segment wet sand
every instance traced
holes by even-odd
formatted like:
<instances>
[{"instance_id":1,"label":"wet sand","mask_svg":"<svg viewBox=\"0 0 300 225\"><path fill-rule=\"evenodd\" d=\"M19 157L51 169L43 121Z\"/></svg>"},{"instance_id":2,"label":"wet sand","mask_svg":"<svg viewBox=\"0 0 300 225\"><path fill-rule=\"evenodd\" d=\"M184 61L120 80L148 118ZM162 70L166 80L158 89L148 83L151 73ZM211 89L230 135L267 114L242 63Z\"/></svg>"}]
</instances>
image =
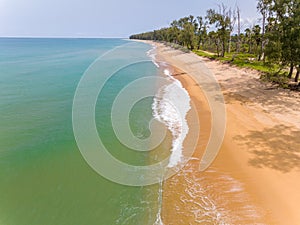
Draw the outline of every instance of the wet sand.
<instances>
[{"instance_id":1,"label":"wet sand","mask_svg":"<svg viewBox=\"0 0 300 225\"><path fill-rule=\"evenodd\" d=\"M182 171L168 180L164 184L162 216L164 224L259 224L300 224L300 216L299 212L300 200L300 100L299 93L292 92L275 88L271 85L259 81L259 74L255 71L237 68L197 56L192 53L184 53L159 44L155 43L158 60L164 61L173 66L174 77L181 81L197 108L201 127L200 137L193 157ZM209 105L206 98L193 77L197 73L201 73L204 67L208 68L216 77L222 89L226 104L227 116L227 124L225 137L220 151L216 159L210 167L204 172L199 172L199 163L205 149L210 136L211 122L211 114ZM189 126L193 126L194 118L188 115ZM189 136L184 145L188 147Z\"/></svg>"}]
</instances>

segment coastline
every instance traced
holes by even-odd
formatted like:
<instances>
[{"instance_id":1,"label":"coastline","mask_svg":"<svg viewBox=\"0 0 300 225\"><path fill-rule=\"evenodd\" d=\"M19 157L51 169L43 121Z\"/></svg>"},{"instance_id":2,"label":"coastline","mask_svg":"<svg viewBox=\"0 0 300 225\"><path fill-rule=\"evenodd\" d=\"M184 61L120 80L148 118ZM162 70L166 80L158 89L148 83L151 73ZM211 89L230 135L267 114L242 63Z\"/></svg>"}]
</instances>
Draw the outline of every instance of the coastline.
<instances>
[{"instance_id":1,"label":"coastline","mask_svg":"<svg viewBox=\"0 0 300 225\"><path fill-rule=\"evenodd\" d=\"M157 59L164 61L173 66L176 72L173 77L179 80L188 92L198 111L201 128L200 138L193 158L181 172L164 183L162 217L164 224L180 224L184 223L195 224L206 222L241 224L257 223L264 224L297 224L300 220L300 216L297 211L300 200L300 171L300 142L299 138L300 132L300 114L297 99L298 95L285 91L272 89L258 80L258 73L234 68L199 57L192 53L184 53L169 48L157 43L145 41L156 46ZM209 107L208 102L193 78L193 71L190 65L198 61L205 64L216 76L222 88L226 103L227 111L227 127L224 141L219 154L209 169L203 172L199 172L199 161L206 146L211 127ZM192 125L191 117L187 122ZM193 189L193 193L188 192Z\"/></svg>"}]
</instances>

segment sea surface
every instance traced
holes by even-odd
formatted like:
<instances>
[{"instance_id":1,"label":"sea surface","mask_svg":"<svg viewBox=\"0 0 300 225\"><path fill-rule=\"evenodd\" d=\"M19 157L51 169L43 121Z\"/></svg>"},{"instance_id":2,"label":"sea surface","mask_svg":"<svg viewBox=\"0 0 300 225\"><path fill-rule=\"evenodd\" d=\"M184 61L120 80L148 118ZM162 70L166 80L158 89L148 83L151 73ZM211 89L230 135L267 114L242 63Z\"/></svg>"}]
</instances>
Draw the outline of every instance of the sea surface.
<instances>
[{"instance_id":1,"label":"sea surface","mask_svg":"<svg viewBox=\"0 0 300 225\"><path fill-rule=\"evenodd\" d=\"M119 39L58 39L36 38L0 38L0 206L0 225L51 225L55 224L64 225L126 225L163 224L160 217L161 205L162 183L143 186L126 185L114 182L100 175L88 164L79 150L73 130L72 117L73 100L79 83L87 70L96 60L104 56L108 64L121 62L136 55L142 61L117 71L100 71L99 75L108 72L112 73L99 94L95 108L95 122L99 137L112 156L127 164L142 166L161 161L169 156L168 167L180 164L183 139L188 132L187 124L178 117L175 107L168 103L177 99L175 92L182 87L170 78L168 70L154 63L150 45ZM118 138L113 127L111 115L114 100L125 87L134 81L149 76L163 77L169 79L171 84L162 87L155 82L148 82L148 87L156 92L158 96L149 96L141 99L134 104L128 116L128 123L134 136L142 140L151 137L149 124L153 119L166 127L167 135L163 142L157 146L155 151L133 151ZM174 105L184 115L189 109L189 97L183 90L180 102ZM122 53L109 57L112 51L126 45ZM178 126L182 128L179 133Z\"/></svg>"}]
</instances>

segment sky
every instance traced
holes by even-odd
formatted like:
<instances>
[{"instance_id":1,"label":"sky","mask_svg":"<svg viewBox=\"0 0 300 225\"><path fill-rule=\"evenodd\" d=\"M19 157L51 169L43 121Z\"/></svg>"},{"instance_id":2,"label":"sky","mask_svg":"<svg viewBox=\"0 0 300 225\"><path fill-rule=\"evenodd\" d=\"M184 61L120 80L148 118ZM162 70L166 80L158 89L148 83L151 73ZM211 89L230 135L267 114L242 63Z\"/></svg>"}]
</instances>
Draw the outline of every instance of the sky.
<instances>
[{"instance_id":1,"label":"sky","mask_svg":"<svg viewBox=\"0 0 300 225\"><path fill-rule=\"evenodd\" d=\"M0 37L13 37L17 36L24 37L110 37L127 38L129 35L157 29L168 26L172 21L188 15L201 16L205 16L207 9L212 8L217 9L219 4L223 3L229 7L234 7L237 3L241 10L241 16L244 24L253 24L260 17L256 8L257 0L150 0L0 0Z\"/></svg>"}]
</instances>

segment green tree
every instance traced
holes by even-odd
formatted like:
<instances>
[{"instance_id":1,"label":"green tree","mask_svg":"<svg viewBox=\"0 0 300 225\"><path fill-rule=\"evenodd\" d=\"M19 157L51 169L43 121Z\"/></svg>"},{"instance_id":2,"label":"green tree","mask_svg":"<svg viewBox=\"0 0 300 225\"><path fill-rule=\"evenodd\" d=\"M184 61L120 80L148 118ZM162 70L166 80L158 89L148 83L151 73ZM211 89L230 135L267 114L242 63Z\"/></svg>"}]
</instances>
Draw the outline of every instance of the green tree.
<instances>
[{"instance_id":1,"label":"green tree","mask_svg":"<svg viewBox=\"0 0 300 225\"><path fill-rule=\"evenodd\" d=\"M280 40L282 44L282 61L283 65L289 65L290 67L289 77L292 78L293 70L294 66L300 67L300 50L299 52L300 46L300 0L278 0L274 2L273 11L276 13L278 22L280 24L281 36ZM299 78L299 68L295 78L295 82L298 82Z\"/></svg>"},{"instance_id":2,"label":"green tree","mask_svg":"<svg viewBox=\"0 0 300 225\"><path fill-rule=\"evenodd\" d=\"M257 8L258 10L262 15L262 38L260 48L260 54L258 60L264 59L264 50L266 41L265 38L265 34L266 22L268 14L269 14L270 17L271 12L270 8L273 0L258 0Z\"/></svg>"},{"instance_id":3,"label":"green tree","mask_svg":"<svg viewBox=\"0 0 300 225\"><path fill-rule=\"evenodd\" d=\"M220 39L222 47L221 56L222 57L226 56L225 55L226 47L226 43L229 38L230 31L231 25L230 12L225 9L227 8L223 5L219 7L219 12L213 9L209 9L207 12L207 16L206 16L209 21L209 24L214 24L217 29L217 33Z\"/></svg>"},{"instance_id":4,"label":"green tree","mask_svg":"<svg viewBox=\"0 0 300 225\"><path fill-rule=\"evenodd\" d=\"M200 16L197 17L198 26L196 34L197 38L197 50L199 50L202 44L203 47L206 37L207 39L207 22L203 20L204 19Z\"/></svg>"},{"instance_id":5,"label":"green tree","mask_svg":"<svg viewBox=\"0 0 300 225\"><path fill-rule=\"evenodd\" d=\"M180 31L180 37L182 41L182 44L191 50L193 50L195 46L194 46L196 34L197 27L198 25L194 16L190 15L190 16L179 19L178 23Z\"/></svg>"},{"instance_id":6,"label":"green tree","mask_svg":"<svg viewBox=\"0 0 300 225\"><path fill-rule=\"evenodd\" d=\"M219 58L220 54L220 50L221 46L220 36L218 32L212 31L210 32L209 32L208 36L210 40L210 42L214 44L216 48L217 55Z\"/></svg>"},{"instance_id":7,"label":"green tree","mask_svg":"<svg viewBox=\"0 0 300 225\"><path fill-rule=\"evenodd\" d=\"M248 28L245 30L245 42L247 43L248 47L248 53L252 53L253 38L252 29Z\"/></svg>"},{"instance_id":8,"label":"green tree","mask_svg":"<svg viewBox=\"0 0 300 225\"><path fill-rule=\"evenodd\" d=\"M259 61L261 57L263 53L262 54L261 45L262 40L261 27L259 25L255 25L252 29L253 38L255 42L255 52L258 56Z\"/></svg>"},{"instance_id":9,"label":"green tree","mask_svg":"<svg viewBox=\"0 0 300 225\"><path fill-rule=\"evenodd\" d=\"M268 58L275 62L279 63L284 67L288 65L290 68L289 75L288 75L291 79L295 65L297 69L297 73L295 78L295 82L298 82L299 78L300 56L300 0L266 0L262 3L266 4L264 8L268 10L268 16L267 20L268 22L266 35L268 42L265 50L268 54Z\"/></svg>"},{"instance_id":10,"label":"green tree","mask_svg":"<svg viewBox=\"0 0 300 225\"><path fill-rule=\"evenodd\" d=\"M180 30L178 26L178 22L179 21L175 20L171 23L170 31L172 35L173 38L172 38L171 42L173 42L177 44L180 44L180 39L179 41L180 34Z\"/></svg>"}]
</instances>

